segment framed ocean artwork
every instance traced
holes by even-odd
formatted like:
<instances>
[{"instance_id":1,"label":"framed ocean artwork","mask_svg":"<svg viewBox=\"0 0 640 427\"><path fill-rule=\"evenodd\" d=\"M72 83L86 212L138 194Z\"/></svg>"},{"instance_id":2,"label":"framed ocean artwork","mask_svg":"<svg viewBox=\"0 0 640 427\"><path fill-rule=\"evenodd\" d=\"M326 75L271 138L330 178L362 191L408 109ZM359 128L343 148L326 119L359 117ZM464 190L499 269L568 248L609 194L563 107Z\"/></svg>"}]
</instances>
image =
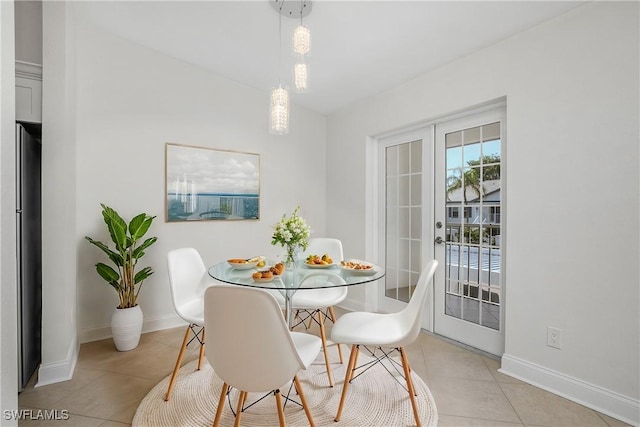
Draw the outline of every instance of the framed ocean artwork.
<instances>
[{"instance_id":1,"label":"framed ocean artwork","mask_svg":"<svg viewBox=\"0 0 640 427\"><path fill-rule=\"evenodd\" d=\"M222 220L258 220L260 215L260 154L185 145L166 143L165 158L166 222Z\"/></svg>"}]
</instances>

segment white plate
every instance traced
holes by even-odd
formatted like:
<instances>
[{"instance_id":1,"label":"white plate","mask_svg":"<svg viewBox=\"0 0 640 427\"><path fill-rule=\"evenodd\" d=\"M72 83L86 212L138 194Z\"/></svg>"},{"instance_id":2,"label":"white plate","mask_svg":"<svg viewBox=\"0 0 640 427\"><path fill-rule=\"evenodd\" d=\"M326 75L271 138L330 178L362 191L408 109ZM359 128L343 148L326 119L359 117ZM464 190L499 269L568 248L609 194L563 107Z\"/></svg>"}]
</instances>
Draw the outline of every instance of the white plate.
<instances>
[{"instance_id":1,"label":"white plate","mask_svg":"<svg viewBox=\"0 0 640 427\"><path fill-rule=\"evenodd\" d=\"M258 263L258 261L252 262L238 263L234 263L227 261L230 266L235 269L240 270L248 270L254 268Z\"/></svg>"},{"instance_id":2,"label":"white plate","mask_svg":"<svg viewBox=\"0 0 640 427\"><path fill-rule=\"evenodd\" d=\"M307 268L318 269L322 269L331 268L335 266L336 265L335 263L329 264L310 264L305 262L305 266L309 267Z\"/></svg>"},{"instance_id":3,"label":"white plate","mask_svg":"<svg viewBox=\"0 0 640 427\"><path fill-rule=\"evenodd\" d=\"M343 270L351 274L358 275L373 275L378 272L374 269L373 268L369 269L355 269L343 267Z\"/></svg>"},{"instance_id":4,"label":"white plate","mask_svg":"<svg viewBox=\"0 0 640 427\"><path fill-rule=\"evenodd\" d=\"M253 278L254 282L263 283L271 282L275 277L279 277L278 276L274 276L270 278L261 278L259 279Z\"/></svg>"},{"instance_id":5,"label":"white plate","mask_svg":"<svg viewBox=\"0 0 640 427\"><path fill-rule=\"evenodd\" d=\"M370 266L372 268L364 269L359 269L350 267L340 264L339 267L344 271L348 272L352 274L367 275L372 275L377 272L373 265L369 263L358 260L348 260L346 261L355 263L363 265Z\"/></svg>"}]
</instances>

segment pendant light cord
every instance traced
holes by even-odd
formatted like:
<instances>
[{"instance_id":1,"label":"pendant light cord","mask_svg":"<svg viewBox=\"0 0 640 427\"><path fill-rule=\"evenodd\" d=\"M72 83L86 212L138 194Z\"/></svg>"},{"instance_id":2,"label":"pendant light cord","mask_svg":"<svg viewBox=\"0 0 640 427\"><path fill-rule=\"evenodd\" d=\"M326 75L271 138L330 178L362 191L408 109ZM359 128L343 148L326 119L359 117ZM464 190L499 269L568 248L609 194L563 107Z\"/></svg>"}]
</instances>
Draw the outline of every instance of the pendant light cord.
<instances>
[{"instance_id":1,"label":"pendant light cord","mask_svg":"<svg viewBox=\"0 0 640 427\"><path fill-rule=\"evenodd\" d=\"M304 4L304 0L301 0L300 3L301 8L300 9L300 26L304 25L303 24L303 16Z\"/></svg>"},{"instance_id":2,"label":"pendant light cord","mask_svg":"<svg viewBox=\"0 0 640 427\"><path fill-rule=\"evenodd\" d=\"M281 28L282 18L282 8L284 4L284 0L280 0L279 15L279 51L278 70L278 74L279 84L280 88L282 86L281 79L281 67L282 49L281 44L282 46L282 32Z\"/></svg>"}]
</instances>

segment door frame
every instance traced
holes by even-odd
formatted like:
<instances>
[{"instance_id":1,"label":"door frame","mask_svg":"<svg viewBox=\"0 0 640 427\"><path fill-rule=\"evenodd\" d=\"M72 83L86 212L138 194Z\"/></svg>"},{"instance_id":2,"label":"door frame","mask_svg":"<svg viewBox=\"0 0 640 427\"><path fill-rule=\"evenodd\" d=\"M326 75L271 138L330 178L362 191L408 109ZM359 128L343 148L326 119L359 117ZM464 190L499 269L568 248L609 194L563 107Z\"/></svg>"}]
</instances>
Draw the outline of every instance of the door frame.
<instances>
[{"instance_id":1,"label":"door frame","mask_svg":"<svg viewBox=\"0 0 640 427\"><path fill-rule=\"evenodd\" d=\"M428 228L432 231L424 241L428 248L425 252L435 258L433 228L435 223L434 214L435 202L434 197L435 163L435 129L437 125L499 108L506 109L507 96L502 96L469 107L453 110L441 115L434 115L427 119L402 127L366 136L365 163L365 235L364 239L366 259L375 260L377 264L384 266L384 259L378 258L381 251L379 234L381 229L379 175L379 141L385 138L411 133L419 129L428 129L428 134L431 141L431 150L423 149L423 154L428 151L430 156L428 165L430 169L429 176L431 183L430 196L426 199L430 203ZM379 296L379 285L375 287L371 286L366 288L363 302L353 308L366 311L380 311ZM435 311L435 305L434 292L430 292L424 305L430 310L424 314L422 328L434 333ZM506 204L503 203L502 209L504 213L502 223L506 228ZM500 130L506 139L506 127ZM501 173L506 174L506 168L503 164ZM503 154L506 159L506 148L503 144ZM506 194L506 181L502 186ZM504 326L504 309L501 321ZM504 267L506 258L504 255L502 261ZM437 274L442 267L435 270ZM435 285L435 276L433 283Z\"/></svg>"}]
</instances>

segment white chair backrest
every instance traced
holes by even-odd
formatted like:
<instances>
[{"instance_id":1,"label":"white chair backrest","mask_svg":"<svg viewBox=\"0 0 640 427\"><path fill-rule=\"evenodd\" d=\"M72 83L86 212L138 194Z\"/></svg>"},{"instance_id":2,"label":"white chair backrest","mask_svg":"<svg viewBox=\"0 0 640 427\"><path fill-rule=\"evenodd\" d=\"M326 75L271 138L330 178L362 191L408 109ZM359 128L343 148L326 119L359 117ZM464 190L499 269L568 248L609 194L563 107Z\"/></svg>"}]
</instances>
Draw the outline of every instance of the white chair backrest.
<instances>
[{"instance_id":1,"label":"white chair backrest","mask_svg":"<svg viewBox=\"0 0 640 427\"><path fill-rule=\"evenodd\" d=\"M314 283L316 283L319 288L325 287L329 287L329 284L340 286L346 285L345 280L341 277L334 273L330 273L321 271L313 271L308 273L301 279L299 287L304 288L314 288Z\"/></svg>"},{"instance_id":2,"label":"white chair backrest","mask_svg":"<svg viewBox=\"0 0 640 427\"><path fill-rule=\"evenodd\" d=\"M309 255L317 255L321 256L327 253L332 258L335 263L338 263L344 259L342 243L339 239L331 238L311 238L309 240L309 244L303 255L305 259Z\"/></svg>"},{"instance_id":3,"label":"white chair backrest","mask_svg":"<svg viewBox=\"0 0 640 427\"><path fill-rule=\"evenodd\" d=\"M205 293L205 339L207 343L206 356L215 372L229 385L248 392L266 392L277 389L289 381L304 367L278 304L272 295L262 290L235 286L220 285L208 288Z\"/></svg>"},{"instance_id":4,"label":"white chair backrest","mask_svg":"<svg viewBox=\"0 0 640 427\"><path fill-rule=\"evenodd\" d=\"M167 257L168 270L170 286L174 306L179 315L181 314L180 307L198 297L202 297L203 288L202 286L203 276L207 274L206 268L198 251L193 248L183 248L174 250L168 252Z\"/></svg>"},{"instance_id":5,"label":"white chair backrest","mask_svg":"<svg viewBox=\"0 0 640 427\"><path fill-rule=\"evenodd\" d=\"M421 326L421 313L425 303L433 276L437 268L438 264L437 260L432 260L426 265L421 274L412 296L406 307L398 314L404 326L408 327L408 333L403 343L398 344L398 346L408 345L414 341L420 332Z\"/></svg>"}]
</instances>

